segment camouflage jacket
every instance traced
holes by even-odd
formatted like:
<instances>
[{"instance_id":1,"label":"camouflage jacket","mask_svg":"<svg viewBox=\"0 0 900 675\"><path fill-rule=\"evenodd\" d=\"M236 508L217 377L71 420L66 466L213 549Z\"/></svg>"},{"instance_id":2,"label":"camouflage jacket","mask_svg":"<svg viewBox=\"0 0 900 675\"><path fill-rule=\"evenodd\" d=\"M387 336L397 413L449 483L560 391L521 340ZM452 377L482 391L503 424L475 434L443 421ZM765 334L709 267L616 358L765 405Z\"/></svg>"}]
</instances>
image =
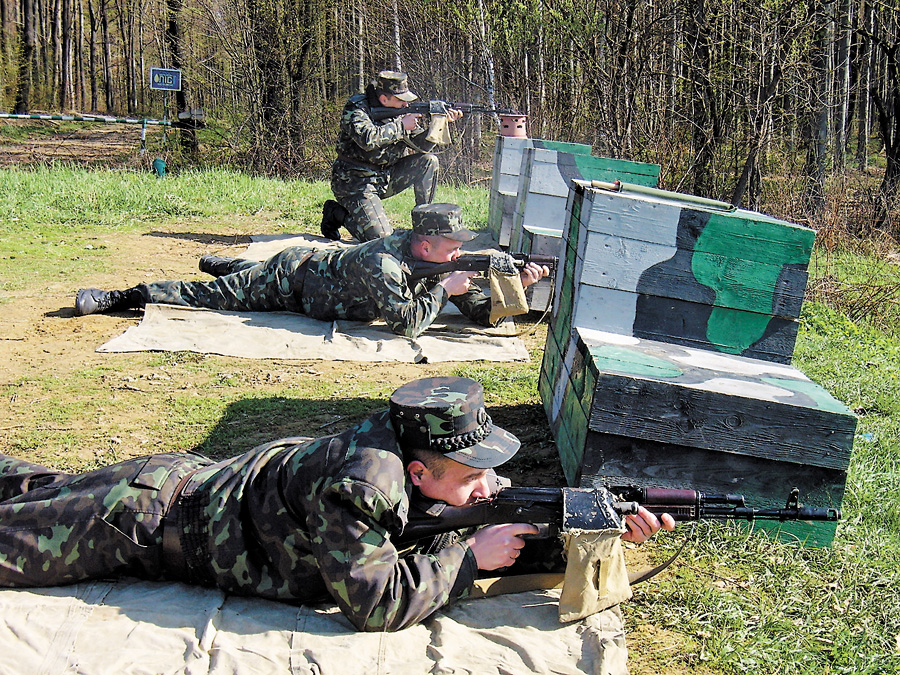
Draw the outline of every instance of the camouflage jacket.
<instances>
[{"instance_id":1,"label":"camouflage jacket","mask_svg":"<svg viewBox=\"0 0 900 675\"><path fill-rule=\"evenodd\" d=\"M359 162L363 164L387 168L397 163L410 149L427 152L435 146L423 140L427 130L419 128L407 132L403 127L403 115L376 122L371 117L371 106L367 94L357 94L349 99L342 112L340 127L336 148L338 159L350 163Z\"/></svg>"},{"instance_id":2,"label":"camouflage jacket","mask_svg":"<svg viewBox=\"0 0 900 675\"><path fill-rule=\"evenodd\" d=\"M455 543L433 554L409 553L401 556L391 539L405 527L413 488L407 484L402 455L385 409L342 434L304 442L289 438L261 446L243 455L217 463L194 474L186 488L194 501L201 496L204 509L182 536L182 542L196 540L198 533L206 537L209 580L228 592L300 603L332 598L357 629L369 631L396 630L417 622L466 593L478 570L474 555L465 543Z\"/></svg>"},{"instance_id":3,"label":"camouflage jacket","mask_svg":"<svg viewBox=\"0 0 900 675\"><path fill-rule=\"evenodd\" d=\"M431 325L449 299L468 318L484 326L490 326L490 299L476 285L466 294L451 296L433 279L424 279L410 283L408 277L411 261L411 232L405 231L349 248L317 250L310 258L303 285L302 308L304 314L320 320L343 319L365 321L383 318L394 333L415 338Z\"/></svg>"}]
</instances>

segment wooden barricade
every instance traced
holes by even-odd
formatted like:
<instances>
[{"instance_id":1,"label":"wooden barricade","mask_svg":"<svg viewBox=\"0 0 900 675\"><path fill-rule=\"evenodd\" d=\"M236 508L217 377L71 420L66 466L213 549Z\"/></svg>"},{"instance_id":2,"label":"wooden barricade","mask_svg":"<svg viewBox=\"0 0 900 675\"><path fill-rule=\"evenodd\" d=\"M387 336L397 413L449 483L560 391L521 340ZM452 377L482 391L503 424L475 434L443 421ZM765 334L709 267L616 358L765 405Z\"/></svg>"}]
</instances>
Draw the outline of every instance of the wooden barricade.
<instances>
[{"instance_id":1,"label":"wooden barricade","mask_svg":"<svg viewBox=\"0 0 900 675\"><path fill-rule=\"evenodd\" d=\"M540 379L541 395L569 484L587 486L605 481L664 487L686 486L708 493L742 493L756 506L783 506L791 487L799 487L802 501L811 506L840 507L856 424L854 413L790 364L806 280L806 269L815 237L814 231L757 213L692 204L674 193L649 195L595 189L589 182L575 181L570 192L563 250ZM835 523L758 523L814 545L827 545L834 535Z\"/></svg>"}]
</instances>

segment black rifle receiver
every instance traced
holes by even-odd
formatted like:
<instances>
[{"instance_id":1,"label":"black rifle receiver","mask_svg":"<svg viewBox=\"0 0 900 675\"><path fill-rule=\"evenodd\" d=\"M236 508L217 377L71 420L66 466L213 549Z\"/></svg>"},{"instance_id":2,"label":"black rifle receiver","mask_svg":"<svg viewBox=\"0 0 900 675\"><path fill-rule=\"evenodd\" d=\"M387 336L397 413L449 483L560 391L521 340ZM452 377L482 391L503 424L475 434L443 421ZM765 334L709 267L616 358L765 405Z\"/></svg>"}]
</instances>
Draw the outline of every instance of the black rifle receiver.
<instances>
[{"instance_id":1,"label":"black rifle receiver","mask_svg":"<svg viewBox=\"0 0 900 675\"><path fill-rule=\"evenodd\" d=\"M519 253L511 254L501 253L503 254L470 254L462 255L454 261L443 263L433 263L425 261L415 261L408 276L410 281L414 281L424 278L456 271L475 271L486 272L492 267L503 269L511 265L517 268L522 268L531 263L549 267L552 275L558 266L558 257L554 256L526 254Z\"/></svg>"}]
</instances>

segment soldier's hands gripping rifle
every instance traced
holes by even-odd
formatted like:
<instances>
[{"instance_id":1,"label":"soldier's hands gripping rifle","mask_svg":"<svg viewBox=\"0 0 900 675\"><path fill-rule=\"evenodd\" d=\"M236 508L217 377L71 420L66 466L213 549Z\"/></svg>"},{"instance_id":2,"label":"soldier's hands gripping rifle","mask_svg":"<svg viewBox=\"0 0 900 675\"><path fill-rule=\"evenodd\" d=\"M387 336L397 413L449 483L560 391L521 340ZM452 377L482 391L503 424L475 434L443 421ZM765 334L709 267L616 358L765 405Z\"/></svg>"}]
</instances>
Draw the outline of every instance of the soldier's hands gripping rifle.
<instances>
[{"instance_id":1,"label":"soldier's hands gripping rifle","mask_svg":"<svg viewBox=\"0 0 900 675\"><path fill-rule=\"evenodd\" d=\"M509 109L494 108L465 102L449 102L441 100L413 102L407 107L400 108L373 106L370 113L371 119L378 122L395 117L408 114L419 114L424 115L441 114L446 115L451 110L458 110L465 114L479 113L486 114L516 114L513 110Z\"/></svg>"},{"instance_id":2,"label":"soldier's hands gripping rifle","mask_svg":"<svg viewBox=\"0 0 900 675\"><path fill-rule=\"evenodd\" d=\"M513 487L501 488L493 497L460 507L446 506L436 514L411 512L409 521L402 535L402 541L411 541L455 530L489 524L526 523L537 525L543 536L552 536L559 532L597 531L620 528L623 516L637 513L639 505L657 515L668 513L677 521L712 519L742 520L813 521L837 521L842 515L838 508L803 507L799 502L799 489L793 488L784 508L758 508L746 506L744 496L736 494L714 495L687 489L645 488L634 486L618 486L607 488L557 488Z\"/></svg>"},{"instance_id":3,"label":"soldier's hands gripping rifle","mask_svg":"<svg viewBox=\"0 0 900 675\"><path fill-rule=\"evenodd\" d=\"M411 271L408 277L411 282L424 278L456 271L471 271L486 272L492 269L509 274L522 269L530 263L548 267L553 275L558 264L558 257L545 255L493 253L494 254L472 254L462 255L454 261L443 263L435 263L417 260L411 267Z\"/></svg>"}]
</instances>

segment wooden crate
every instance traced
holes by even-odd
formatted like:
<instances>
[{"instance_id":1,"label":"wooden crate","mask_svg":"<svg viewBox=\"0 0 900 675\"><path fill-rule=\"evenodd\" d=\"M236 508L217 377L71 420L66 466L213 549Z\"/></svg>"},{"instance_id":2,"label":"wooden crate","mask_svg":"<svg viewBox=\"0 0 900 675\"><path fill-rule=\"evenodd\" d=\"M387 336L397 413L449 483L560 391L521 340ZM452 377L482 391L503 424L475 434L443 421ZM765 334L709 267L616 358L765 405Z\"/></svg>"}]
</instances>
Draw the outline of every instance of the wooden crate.
<instances>
[{"instance_id":1,"label":"wooden crate","mask_svg":"<svg viewBox=\"0 0 900 675\"><path fill-rule=\"evenodd\" d=\"M569 196L567 228L563 232L564 263L554 290L554 306L538 384L569 484L634 483L645 486L688 487L714 493L743 493L754 506L783 506L790 489L797 486L806 505L827 507L840 506L856 423L853 413L790 364L814 233L798 226L753 212L715 209L686 202L673 194L662 197L603 191L577 180ZM818 546L829 543L834 534L834 523L788 523L777 531Z\"/></svg>"},{"instance_id":2,"label":"wooden crate","mask_svg":"<svg viewBox=\"0 0 900 675\"><path fill-rule=\"evenodd\" d=\"M659 165L620 160L573 153L561 150L530 147L523 150L509 245L511 252L523 252L525 227L536 227L561 233L566 223L566 205L572 180L596 180L609 181L620 180L646 186L657 186L660 169Z\"/></svg>"},{"instance_id":3,"label":"wooden crate","mask_svg":"<svg viewBox=\"0 0 900 675\"><path fill-rule=\"evenodd\" d=\"M489 195L489 206L488 227L501 247L508 247L512 228L512 223L521 176L521 169L524 150L528 148L537 148L561 151L575 155L591 155L591 145L530 138L520 138L497 136L494 153L491 188Z\"/></svg>"}]
</instances>

